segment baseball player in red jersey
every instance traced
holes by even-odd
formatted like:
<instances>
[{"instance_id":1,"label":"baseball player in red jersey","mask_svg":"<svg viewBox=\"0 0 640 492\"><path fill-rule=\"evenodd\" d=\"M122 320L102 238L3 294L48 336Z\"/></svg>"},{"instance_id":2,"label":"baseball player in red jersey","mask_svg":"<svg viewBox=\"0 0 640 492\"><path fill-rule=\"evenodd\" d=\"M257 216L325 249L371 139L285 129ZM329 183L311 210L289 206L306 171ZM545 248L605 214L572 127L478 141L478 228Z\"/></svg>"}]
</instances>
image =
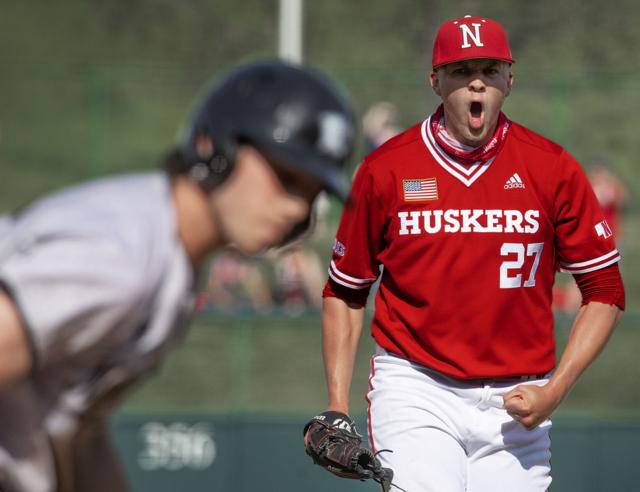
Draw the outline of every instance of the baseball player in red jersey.
<instances>
[{"instance_id":1,"label":"baseball player in red jersey","mask_svg":"<svg viewBox=\"0 0 640 492\"><path fill-rule=\"evenodd\" d=\"M550 486L550 416L605 345L624 307L624 289L617 264L620 258L613 237L587 179L578 162L560 146L514 122L500 111L513 83L511 52L503 28L491 19L469 16L442 24L435 41L430 85L443 102L427 119L392 139L364 159L351 188L352 206L345 208L334 245L323 309L323 350L329 397L327 414L348 419L348 396L367 295L372 284L380 277L372 329L377 348L371 362L368 419L370 443L383 465L394 470L393 485L408 492L540 492ZM551 295L556 269L573 274L584 298L564 354L556 365Z\"/></svg>"}]
</instances>

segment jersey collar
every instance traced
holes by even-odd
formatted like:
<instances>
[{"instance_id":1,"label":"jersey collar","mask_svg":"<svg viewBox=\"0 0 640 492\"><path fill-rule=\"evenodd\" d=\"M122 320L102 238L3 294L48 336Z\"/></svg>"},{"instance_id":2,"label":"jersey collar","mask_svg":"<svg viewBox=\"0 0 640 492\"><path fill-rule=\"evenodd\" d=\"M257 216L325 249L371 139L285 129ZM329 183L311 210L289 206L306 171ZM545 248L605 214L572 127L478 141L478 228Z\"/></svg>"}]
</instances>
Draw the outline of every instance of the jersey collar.
<instances>
[{"instance_id":1,"label":"jersey collar","mask_svg":"<svg viewBox=\"0 0 640 492\"><path fill-rule=\"evenodd\" d=\"M426 147L439 165L450 174L462 182L465 186L470 187L489 167L494 160L495 156L490 158L484 162L477 161L469 165L462 165L453 159L440 147L428 130L432 115L424 121L421 126L421 135Z\"/></svg>"}]
</instances>

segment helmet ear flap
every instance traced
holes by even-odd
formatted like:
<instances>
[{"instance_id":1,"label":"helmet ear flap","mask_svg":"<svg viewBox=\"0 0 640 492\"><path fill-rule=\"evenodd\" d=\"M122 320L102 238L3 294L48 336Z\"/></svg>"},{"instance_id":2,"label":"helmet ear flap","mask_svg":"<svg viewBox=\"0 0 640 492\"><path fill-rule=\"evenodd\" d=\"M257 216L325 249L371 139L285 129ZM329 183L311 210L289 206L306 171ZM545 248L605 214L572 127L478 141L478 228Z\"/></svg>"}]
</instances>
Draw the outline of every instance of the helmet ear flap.
<instances>
[{"instance_id":1,"label":"helmet ear flap","mask_svg":"<svg viewBox=\"0 0 640 492\"><path fill-rule=\"evenodd\" d=\"M203 131L198 131L194 139L193 148L195 153L196 163L190 169L188 174L193 180L197 182L204 191L208 193L210 192L227 178L232 172L235 162L237 147L237 143L230 139L224 143L215 143L207 132Z\"/></svg>"},{"instance_id":2,"label":"helmet ear flap","mask_svg":"<svg viewBox=\"0 0 640 492\"><path fill-rule=\"evenodd\" d=\"M195 136L194 141L194 149L196 156L199 161L207 162L210 161L213 156L215 151L215 147L211 137L206 133L202 131L198 131Z\"/></svg>"}]
</instances>

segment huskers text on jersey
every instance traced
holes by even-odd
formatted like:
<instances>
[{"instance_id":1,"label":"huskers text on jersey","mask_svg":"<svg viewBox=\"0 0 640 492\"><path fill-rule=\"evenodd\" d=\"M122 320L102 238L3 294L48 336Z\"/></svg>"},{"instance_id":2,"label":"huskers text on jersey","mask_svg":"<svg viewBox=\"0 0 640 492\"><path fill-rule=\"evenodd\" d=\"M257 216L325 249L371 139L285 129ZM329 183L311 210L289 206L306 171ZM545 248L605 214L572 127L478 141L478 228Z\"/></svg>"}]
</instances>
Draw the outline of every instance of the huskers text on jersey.
<instances>
[{"instance_id":1,"label":"huskers text on jersey","mask_svg":"<svg viewBox=\"0 0 640 492\"><path fill-rule=\"evenodd\" d=\"M481 209L449 209L447 210L419 210L398 212L399 224L399 235L435 234L443 231L447 233L468 233L472 232L485 233L517 233L534 234L539 230L540 211L533 209L523 212L519 210Z\"/></svg>"}]
</instances>

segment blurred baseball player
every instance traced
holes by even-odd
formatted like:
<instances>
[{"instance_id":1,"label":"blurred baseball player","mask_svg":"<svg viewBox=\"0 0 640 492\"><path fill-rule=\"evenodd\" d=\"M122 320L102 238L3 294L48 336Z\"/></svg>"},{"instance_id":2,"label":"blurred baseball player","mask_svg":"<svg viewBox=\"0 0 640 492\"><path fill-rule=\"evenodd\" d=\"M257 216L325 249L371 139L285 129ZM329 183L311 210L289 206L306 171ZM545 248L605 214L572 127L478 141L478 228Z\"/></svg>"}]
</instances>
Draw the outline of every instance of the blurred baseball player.
<instances>
[{"instance_id":1,"label":"blurred baseball player","mask_svg":"<svg viewBox=\"0 0 640 492\"><path fill-rule=\"evenodd\" d=\"M352 187L353 207L344 210L334 245L323 309L323 350L329 396L327 420L349 422L349 390L367 295L372 284L381 275L372 328L377 347L371 362L368 419L370 444L383 466L394 470L393 485L408 492L541 492L550 486L550 416L605 345L624 306L624 289L617 264L620 258L609 227L580 165L560 146L508 119L500 110L513 85L512 57L504 29L492 19L468 16L442 24L434 42L430 84L443 103L426 120L395 137L364 159ZM556 269L573 274L584 297L566 349L556 366L551 296Z\"/></svg>"},{"instance_id":2,"label":"blurred baseball player","mask_svg":"<svg viewBox=\"0 0 640 492\"><path fill-rule=\"evenodd\" d=\"M206 94L177 148L167 158L165 171L103 179L56 193L39 201L4 224L0 243L0 489L4 492L117 492L127 490L126 481L109 442L104 418L125 389L155 368L167 350L179 340L192 311L196 274L207 254L230 243L246 254L254 254L290 239L308 225L314 199L323 188L342 197L344 190L341 169L352 147L355 119L349 105L330 81L317 72L274 61L247 64L233 71Z\"/></svg>"}]
</instances>

